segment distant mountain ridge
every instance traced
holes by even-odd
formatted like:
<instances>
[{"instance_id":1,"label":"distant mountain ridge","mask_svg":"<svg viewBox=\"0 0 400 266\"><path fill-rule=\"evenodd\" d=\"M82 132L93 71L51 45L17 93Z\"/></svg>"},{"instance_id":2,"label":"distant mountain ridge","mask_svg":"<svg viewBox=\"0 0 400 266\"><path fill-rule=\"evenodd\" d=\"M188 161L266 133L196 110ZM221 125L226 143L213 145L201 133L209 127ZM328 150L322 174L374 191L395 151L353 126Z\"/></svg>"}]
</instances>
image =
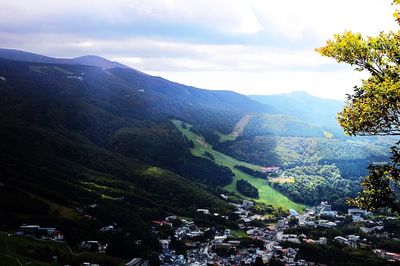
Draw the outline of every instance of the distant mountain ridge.
<instances>
[{"instance_id":1,"label":"distant mountain ridge","mask_svg":"<svg viewBox=\"0 0 400 266\"><path fill-rule=\"evenodd\" d=\"M291 115L307 123L334 131L337 133L342 132L341 128L340 128L336 119L337 114L342 110L344 104L341 101L321 98L311 95L303 91L297 91L295 92L286 94L266 95L249 95L250 98L259 102L272 106L280 113Z\"/></svg>"},{"instance_id":2,"label":"distant mountain ridge","mask_svg":"<svg viewBox=\"0 0 400 266\"><path fill-rule=\"evenodd\" d=\"M69 59L63 58L55 58L32 53L19 50L12 49L8 49L0 48L0 58L19 61L32 62L39 63L58 64L79 65L83 65L96 66L105 69L120 68L124 68L129 69L130 67L117 62L111 61L101 57L93 55L88 55Z\"/></svg>"},{"instance_id":3,"label":"distant mountain ridge","mask_svg":"<svg viewBox=\"0 0 400 266\"><path fill-rule=\"evenodd\" d=\"M136 87L135 93L143 94L148 96L150 91L152 91L151 96L161 97L165 100L169 101L173 100L186 102L184 104L189 106L200 105L205 108L226 110L243 114L255 112L275 112L274 108L250 99L246 96L231 91L217 90L207 90L185 85L167 80L163 78L149 75L137 70L116 62L114 62L98 56L90 55L70 59L58 58L54 58L24 51L11 49L0 48L0 59L4 59L16 61L44 64L73 65L81 65L94 66L109 71L108 73L122 80L130 86Z\"/></svg>"}]
</instances>

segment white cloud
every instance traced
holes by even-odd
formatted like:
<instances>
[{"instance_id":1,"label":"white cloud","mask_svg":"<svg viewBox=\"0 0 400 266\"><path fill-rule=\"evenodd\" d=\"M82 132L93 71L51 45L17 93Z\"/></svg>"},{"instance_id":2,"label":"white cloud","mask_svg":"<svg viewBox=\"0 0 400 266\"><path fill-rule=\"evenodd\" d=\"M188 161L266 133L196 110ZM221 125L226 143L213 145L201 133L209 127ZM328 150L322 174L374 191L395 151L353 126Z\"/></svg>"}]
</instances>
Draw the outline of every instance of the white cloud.
<instances>
[{"instance_id":1,"label":"white cloud","mask_svg":"<svg viewBox=\"0 0 400 266\"><path fill-rule=\"evenodd\" d=\"M391 5L389 0L339 0L333 1L311 0L301 1L295 0L277 1L251 0L252 6L257 10L257 14L261 17L275 29L289 38L294 39L302 39L307 32L312 32L324 39L335 33L341 32L345 30L351 30L369 35L377 35L381 30L391 29L395 29L397 26L392 15L395 8Z\"/></svg>"},{"instance_id":2,"label":"white cloud","mask_svg":"<svg viewBox=\"0 0 400 266\"><path fill-rule=\"evenodd\" d=\"M77 27L85 28L85 22L100 21L110 26L127 25L133 24L139 21L145 21L153 23L178 23L218 30L223 33L234 34L249 34L259 32L262 28L252 8L246 1L238 0L220 0L217 2L210 0L204 0L200 1L194 0L115 0L111 1L103 0L73 0L65 1L43 0L28 1L22 0L14 0L3 3L0 12L0 22L10 27L27 26L26 23L39 23L35 26L43 27L42 23L46 23L46 21L68 23ZM75 24L74 17L79 19L80 26ZM49 23L48 27L52 27Z\"/></svg>"}]
</instances>

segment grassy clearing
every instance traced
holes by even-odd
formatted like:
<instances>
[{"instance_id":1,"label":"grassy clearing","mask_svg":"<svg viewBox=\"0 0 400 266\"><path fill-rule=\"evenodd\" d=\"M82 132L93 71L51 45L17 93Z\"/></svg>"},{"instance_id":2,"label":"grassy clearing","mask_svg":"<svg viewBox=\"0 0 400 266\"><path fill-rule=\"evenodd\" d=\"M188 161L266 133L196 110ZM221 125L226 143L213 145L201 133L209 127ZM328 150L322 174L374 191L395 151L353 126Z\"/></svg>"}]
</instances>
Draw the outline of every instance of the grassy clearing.
<instances>
[{"instance_id":1,"label":"grassy clearing","mask_svg":"<svg viewBox=\"0 0 400 266\"><path fill-rule=\"evenodd\" d=\"M215 133L217 133L219 137L219 141L220 143L228 141L232 141L236 140L236 135L235 137L232 133L230 134L224 134L217 132Z\"/></svg>"},{"instance_id":2,"label":"grassy clearing","mask_svg":"<svg viewBox=\"0 0 400 266\"><path fill-rule=\"evenodd\" d=\"M292 208L300 211L304 209L304 205L294 203L285 196L272 188L266 183L266 180L254 177L244 173L233 167L236 165L241 165L255 170L259 170L260 166L255 165L240 161L215 150L201 137L190 131L191 125L187 124L187 128L182 128L182 122L178 120L171 120L175 125L188 139L193 141L195 147L190 150L194 156L208 158L202 155L207 151L213 155L216 163L230 168L234 174L233 182L223 188L229 191L237 192L236 187L236 181L240 179L246 180L258 189L260 197L257 201L288 209Z\"/></svg>"},{"instance_id":3,"label":"grassy clearing","mask_svg":"<svg viewBox=\"0 0 400 266\"><path fill-rule=\"evenodd\" d=\"M217 132L216 133L218 134L219 138L219 142L222 143L226 141L232 141L236 140L236 138L242 134L247 125L250 121L252 117L251 115L245 115L236 125L232 132L229 134L224 134Z\"/></svg>"},{"instance_id":4,"label":"grassy clearing","mask_svg":"<svg viewBox=\"0 0 400 266\"><path fill-rule=\"evenodd\" d=\"M60 67L55 67L53 68L67 75L73 75L73 72L67 70Z\"/></svg>"},{"instance_id":5,"label":"grassy clearing","mask_svg":"<svg viewBox=\"0 0 400 266\"><path fill-rule=\"evenodd\" d=\"M29 67L30 71L44 74L47 72L44 72L50 68L46 66L45 66L31 66Z\"/></svg>"}]
</instances>

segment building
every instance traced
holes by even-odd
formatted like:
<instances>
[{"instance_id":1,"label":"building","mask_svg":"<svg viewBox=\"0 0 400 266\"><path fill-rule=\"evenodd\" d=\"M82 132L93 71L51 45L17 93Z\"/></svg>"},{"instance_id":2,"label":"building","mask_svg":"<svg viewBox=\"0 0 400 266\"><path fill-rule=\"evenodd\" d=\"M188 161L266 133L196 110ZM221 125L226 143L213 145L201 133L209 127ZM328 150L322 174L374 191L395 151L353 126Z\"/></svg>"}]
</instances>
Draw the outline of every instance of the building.
<instances>
[{"instance_id":1,"label":"building","mask_svg":"<svg viewBox=\"0 0 400 266\"><path fill-rule=\"evenodd\" d=\"M224 194L220 194L221 198L225 199L223 200L228 200L229 197L228 196Z\"/></svg>"},{"instance_id":2,"label":"building","mask_svg":"<svg viewBox=\"0 0 400 266\"><path fill-rule=\"evenodd\" d=\"M55 230L50 234L50 238L53 240L59 241L63 240L63 235L60 231L56 230Z\"/></svg>"},{"instance_id":3,"label":"building","mask_svg":"<svg viewBox=\"0 0 400 266\"><path fill-rule=\"evenodd\" d=\"M385 251L387 250L380 249L376 249L372 251L380 257L386 260L396 261L400 261L400 254L396 253L388 252Z\"/></svg>"},{"instance_id":4,"label":"building","mask_svg":"<svg viewBox=\"0 0 400 266\"><path fill-rule=\"evenodd\" d=\"M56 240L58 241L63 240L63 235L60 231L55 228L49 228L41 227L38 225L23 225L21 226L20 227L20 231L18 231L18 235L28 234L29 235L34 235L37 237L41 237L48 238L52 240Z\"/></svg>"},{"instance_id":5,"label":"building","mask_svg":"<svg viewBox=\"0 0 400 266\"><path fill-rule=\"evenodd\" d=\"M113 225L109 225L111 226L106 226L101 228L100 231L103 232L111 232L115 231L115 229Z\"/></svg>"},{"instance_id":6,"label":"building","mask_svg":"<svg viewBox=\"0 0 400 266\"><path fill-rule=\"evenodd\" d=\"M343 245L349 245L349 243L348 239L345 238L341 236L337 236L334 238L335 242L339 243Z\"/></svg>"},{"instance_id":7,"label":"building","mask_svg":"<svg viewBox=\"0 0 400 266\"><path fill-rule=\"evenodd\" d=\"M355 216L363 216L367 214L367 211L356 208L350 208L352 209L348 209L348 215Z\"/></svg>"},{"instance_id":8,"label":"building","mask_svg":"<svg viewBox=\"0 0 400 266\"><path fill-rule=\"evenodd\" d=\"M197 209L197 212L200 212L207 215L211 212L208 210L208 209Z\"/></svg>"},{"instance_id":9,"label":"building","mask_svg":"<svg viewBox=\"0 0 400 266\"><path fill-rule=\"evenodd\" d=\"M222 236L216 236L214 237L214 241L216 244L220 244L224 242L227 237L226 235Z\"/></svg>"},{"instance_id":10,"label":"building","mask_svg":"<svg viewBox=\"0 0 400 266\"><path fill-rule=\"evenodd\" d=\"M352 241L356 242L360 240L360 236L352 235L348 235L347 237L349 241Z\"/></svg>"},{"instance_id":11,"label":"building","mask_svg":"<svg viewBox=\"0 0 400 266\"><path fill-rule=\"evenodd\" d=\"M187 236L192 237L196 237L204 235L204 233L202 231L198 230L194 231L192 231L187 234Z\"/></svg>"},{"instance_id":12,"label":"building","mask_svg":"<svg viewBox=\"0 0 400 266\"><path fill-rule=\"evenodd\" d=\"M168 254L169 252L169 248L170 240L166 239L162 240L159 240L161 244L162 248L162 253L164 254Z\"/></svg>"},{"instance_id":13,"label":"building","mask_svg":"<svg viewBox=\"0 0 400 266\"><path fill-rule=\"evenodd\" d=\"M279 228L284 228L286 224L286 221L283 219L279 220L278 221L276 227Z\"/></svg>"},{"instance_id":14,"label":"building","mask_svg":"<svg viewBox=\"0 0 400 266\"><path fill-rule=\"evenodd\" d=\"M352 217L353 222L358 222L363 221L363 217L364 217L368 214L367 211L356 208L351 208L353 209L348 209L348 215L351 215Z\"/></svg>"},{"instance_id":15,"label":"building","mask_svg":"<svg viewBox=\"0 0 400 266\"><path fill-rule=\"evenodd\" d=\"M325 237L320 237L318 243L321 245L327 245L327 238Z\"/></svg>"},{"instance_id":16,"label":"building","mask_svg":"<svg viewBox=\"0 0 400 266\"><path fill-rule=\"evenodd\" d=\"M245 210L246 209L250 208L254 206L254 203L252 201L244 200L243 199L242 206Z\"/></svg>"},{"instance_id":17,"label":"building","mask_svg":"<svg viewBox=\"0 0 400 266\"><path fill-rule=\"evenodd\" d=\"M229 229L225 229L224 231L224 235L228 235L227 236L231 235L231 230Z\"/></svg>"},{"instance_id":18,"label":"building","mask_svg":"<svg viewBox=\"0 0 400 266\"><path fill-rule=\"evenodd\" d=\"M290 215L295 217L299 216L299 214L296 210L292 209L289 209L289 211Z\"/></svg>"},{"instance_id":19,"label":"building","mask_svg":"<svg viewBox=\"0 0 400 266\"><path fill-rule=\"evenodd\" d=\"M322 227L332 228L337 226L337 224L336 223L325 220L319 220L319 224L318 225Z\"/></svg>"},{"instance_id":20,"label":"building","mask_svg":"<svg viewBox=\"0 0 400 266\"><path fill-rule=\"evenodd\" d=\"M173 220L177 220L177 216L175 215L171 215L173 216L169 216L165 218L165 221L170 222L175 221Z\"/></svg>"},{"instance_id":21,"label":"building","mask_svg":"<svg viewBox=\"0 0 400 266\"><path fill-rule=\"evenodd\" d=\"M317 214L321 216L322 215L330 216L333 217L337 215L337 211L333 211L330 204L327 203L329 202L321 202L321 203L317 208Z\"/></svg>"},{"instance_id":22,"label":"building","mask_svg":"<svg viewBox=\"0 0 400 266\"><path fill-rule=\"evenodd\" d=\"M278 167L272 166L270 167L261 167L260 170L262 173L276 173L281 169Z\"/></svg>"}]
</instances>

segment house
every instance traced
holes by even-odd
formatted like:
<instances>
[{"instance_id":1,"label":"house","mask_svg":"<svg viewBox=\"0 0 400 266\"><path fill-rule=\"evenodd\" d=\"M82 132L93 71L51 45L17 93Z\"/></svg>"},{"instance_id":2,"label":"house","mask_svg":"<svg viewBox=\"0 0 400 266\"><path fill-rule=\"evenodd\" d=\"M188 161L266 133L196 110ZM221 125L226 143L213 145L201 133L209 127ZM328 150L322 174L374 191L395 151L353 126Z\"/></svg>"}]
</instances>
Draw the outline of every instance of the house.
<instances>
[{"instance_id":1,"label":"house","mask_svg":"<svg viewBox=\"0 0 400 266\"><path fill-rule=\"evenodd\" d=\"M270 167L261 167L260 170L262 173L277 173L280 169L280 167L272 166Z\"/></svg>"},{"instance_id":2,"label":"house","mask_svg":"<svg viewBox=\"0 0 400 266\"><path fill-rule=\"evenodd\" d=\"M318 243L321 245L327 245L327 238L325 237L320 237Z\"/></svg>"},{"instance_id":3,"label":"house","mask_svg":"<svg viewBox=\"0 0 400 266\"><path fill-rule=\"evenodd\" d=\"M63 234L59 231L57 230L55 230L51 233L50 238L53 240L59 241L63 240Z\"/></svg>"},{"instance_id":4,"label":"house","mask_svg":"<svg viewBox=\"0 0 400 266\"><path fill-rule=\"evenodd\" d=\"M296 237L290 237L286 239L287 242L296 243L296 244L300 244L300 240Z\"/></svg>"},{"instance_id":5,"label":"house","mask_svg":"<svg viewBox=\"0 0 400 266\"><path fill-rule=\"evenodd\" d=\"M289 212L291 216L298 217L299 215L299 214L296 210L292 209L289 209Z\"/></svg>"},{"instance_id":6,"label":"house","mask_svg":"<svg viewBox=\"0 0 400 266\"><path fill-rule=\"evenodd\" d=\"M331 228L336 227L337 225L336 223L327 221L328 220L319 220L319 224L318 225L322 227Z\"/></svg>"},{"instance_id":7,"label":"house","mask_svg":"<svg viewBox=\"0 0 400 266\"><path fill-rule=\"evenodd\" d=\"M159 240L161 244L162 248L162 253L165 254L169 253L169 245L171 241L167 239L163 239L165 240Z\"/></svg>"},{"instance_id":8,"label":"house","mask_svg":"<svg viewBox=\"0 0 400 266\"><path fill-rule=\"evenodd\" d=\"M345 238L341 236L337 236L334 238L335 242L345 245L349 245L349 243L348 239Z\"/></svg>"},{"instance_id":9,"label":"house","mask_svg":"<svg viewBox=\"0 0 400 266\"><path fill-rule=\"evenodd\" d=\"M239 246L240 244L240 240L230 240L226 242L230 244L233 246Z\"/></svg>"},{"instance_id":10,"label":"house","mask_svg":"<svg viewBox=\"0 0 400 266\"><path fill-rule=\"evenodd\" d=\"M316 225L314 221L308 221L308 220L304 222L305 227L306 226L315 227L315 225Z\"/></svg>"},{"instance_id":11,"label":"house","mask_svg":"<svg viewBox=\"0 0 400 266\"><path fill-rule=\"evenodd\" d=\"M331 206L328 202L321 202L321 203L317 208L317 214L321 216L322 215L324 215L334 217L337 215L337 211L332 211Z\"/></svg>"},{"instance_id":12,"label":"house","mask_svg":"<svg viewBox=\"0 0 400 266\"><path fill-rule=\"evenodd\" d=\"M227 237L226 235L222 236L216 236L214 237L214 241L216 244L220 244L224 242Z\"/></svg>"},{"instance_id":13,"label":"house","mask_svg":"<svg viewBox=\"0 0 400 266\"><path fill-rule=\"evenodd\" d=\"M41 228L40 227L39 225L24 225L20 226L21 231L25 233L34 233L39 232L37 231Z\"/></svg>"},{"instance_id":14,"label":"house","mask_svg":"<svg viewBox=\"0 0 400 266\"><path fill-rule=\"evenodd\" d=\"M110 225L111 226L106 226L101 228L100 231L103 232L114 232L115 230L114 226Z\"/></svg>"},{"instance_id":15,"label":"house","mask_svg":"<svg viewBox=\"0 0 400 266\"><path fill-rule=\"evenodd\" d=\"M175 215L171 215L173 216L169 216L165 218L165 221L170 222L175 221L173 220L177 220L177 216Z\"/></svg>"},{"instance_id":16,"label":"house","mask_svg":"<svg viewBox=\"0 0 400 266\"><path fill-rule=\"evenodd\" d=\"M243 208L246 209L250 208L254 206L254 202L246 200L243 200L242 205Z\"/></svg>"},{"instance_id":17,"label":"house","mask_svg":"<svg viewBox=\"0 0 400 266\"><path fill-rule=\"evenodd\" d=\"M202 231L198 230L194 231L192 231L187 234L187 236L192 237L196 237L204 235L204 233Z\"/></svg>"},{"instance_id":18,"label":"house","mask_svg":"<svg viewBox=\"0 0 400 266\"><path fill-rule=\"evenodd\" d=\"M352 235L348 235L347 237L349 241L352 241L356 242L360 240L360 236Z\"/></svg>"},{"instance_id":19,"label":"house","mask_svg":"<svg viewBox=\"0 0 400 266\"><path fill-rule=\"evenodd\" d=\"M286 223L286 220L282 219L280 221L279 219L276 226L277 228L281 228L285 227Z\"/></svg>"},{"instance_id":20,"label":"house","mask_svg":"<svg viewBox=\"0 0 400 266\"><path fill-rule=\"evenodd\" d=\"M63 236L61 232L55 228L51 228L41 227L38 225L24 225L20 226L20 231L18 231L18 235L29 234L37 236L35 237L40 237L49 238L52 240L56 240L58 241L63 239Z\"/></svg>"},{"instance_id":21,"label":"house","mask_svg":"<svg viewBox=\"0 0 400 266\"><path fill-rule=\"evenodd\" d=\"M164 221L152 221L153 224L161 226L167 225L171 227L172 227L172 223Z\"/></svg>"},{"instance_id":22,"label":"house","mask_svg":"<svg viewBox=\"0 0 400 266\"><path fill-rule=\"evenodd\" d=\"M386 250L380 249L377 249L373 250L373 252L380 257L386 260L395 261L400 261L400 254L398 253L386 252Z\"/></svg>"},{"instance_id":23,"label":"house","mask_svg":"<svg viewBox=\"0 0 400 266\"><path fill-rule=\"evenodd\" d=\"M367 211L356 208L352 208L348 209L348 215L355 216L363 216L367 214Z\"/></svg>"},{"instance_id":24,"label":"house","mask_svg":"<svg viewBox=\"0 0 400 266\"><path fill-rule=\"evenodd\" d=\"M221 198L225 199L223 200L228 200L228 196L224 194L220 194Z\"/></svg>"},{"instance_id":25,"label":"house","mask_svg":"<svg viewBox=\"0 0 400 266\"><path fill-rule=\"evenodd\" d=\"M207 215L211 212L208 210L208 209L197 209L197 212L200 212Z\"/></svg>"}]
</instances>

